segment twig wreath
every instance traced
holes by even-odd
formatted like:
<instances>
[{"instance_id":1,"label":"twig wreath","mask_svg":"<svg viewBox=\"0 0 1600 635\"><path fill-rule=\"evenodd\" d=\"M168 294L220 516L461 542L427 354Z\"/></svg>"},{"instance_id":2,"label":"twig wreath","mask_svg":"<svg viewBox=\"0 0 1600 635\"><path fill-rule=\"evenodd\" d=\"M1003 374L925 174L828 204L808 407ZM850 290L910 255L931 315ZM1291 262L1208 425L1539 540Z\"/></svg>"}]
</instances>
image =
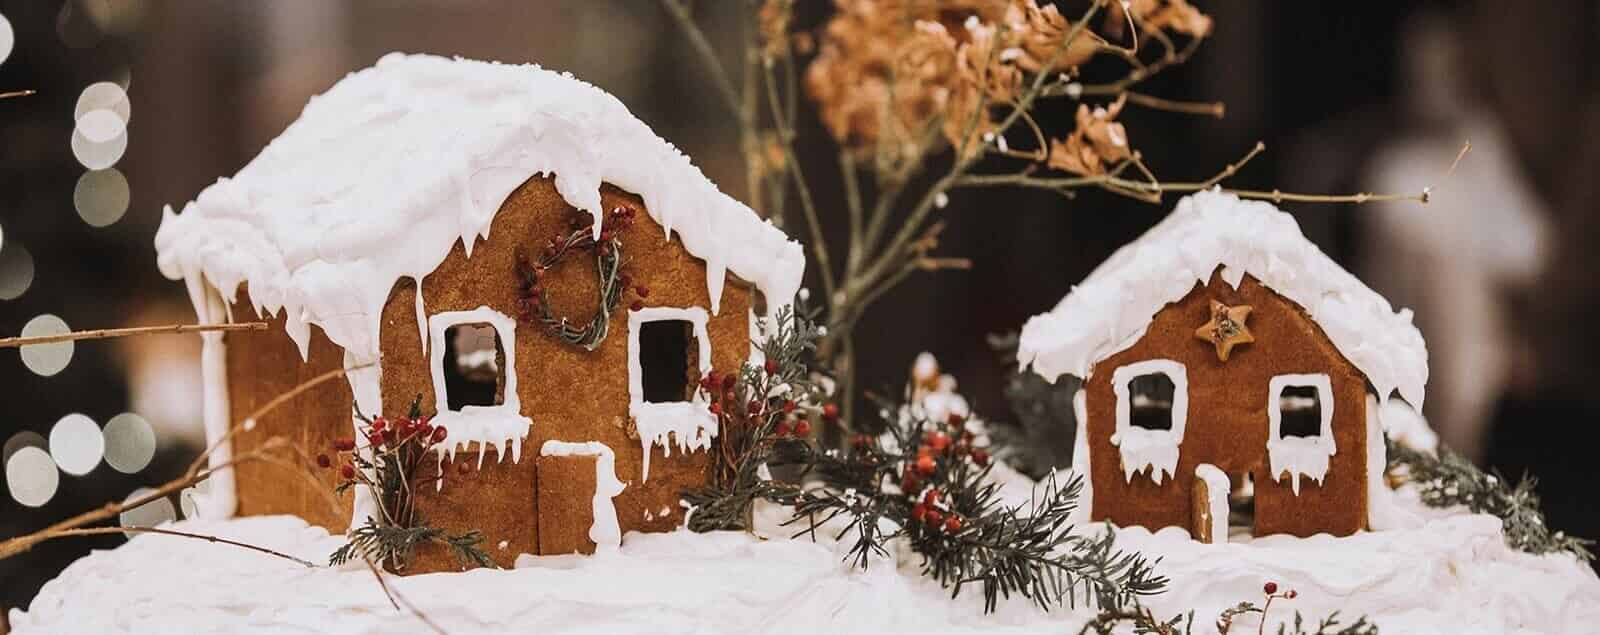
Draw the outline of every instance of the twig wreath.
<instances>
[{"instance_id":1,"label":"twig wreath","mask_svg":"<svg viewBox=\"0 0 1600 635\"><path fill-rule=\"evenodd\" d=\"M576 220L570 230L552 237L547 243L537 261L530 262L525 254L518 257L518 272L521 282L518 306L523 321L539 323L548 332L564 342L592 352L605 338L609 329L610 315L622 301L623 294L631 287L629 277L622 272L622 244L620 233L632 225L636 212L632 208L618 207L611 210L597 240L587 219ZM547 273L570 253L593 250L599 282L599 304L593 316L581 325L575 327L568 317L553 315L543 283ZM641 285L634 290L641 299L648 294L648 289ZM637 311L643 304L636 299L632 308Z\"/></svg>"}]
</instances>

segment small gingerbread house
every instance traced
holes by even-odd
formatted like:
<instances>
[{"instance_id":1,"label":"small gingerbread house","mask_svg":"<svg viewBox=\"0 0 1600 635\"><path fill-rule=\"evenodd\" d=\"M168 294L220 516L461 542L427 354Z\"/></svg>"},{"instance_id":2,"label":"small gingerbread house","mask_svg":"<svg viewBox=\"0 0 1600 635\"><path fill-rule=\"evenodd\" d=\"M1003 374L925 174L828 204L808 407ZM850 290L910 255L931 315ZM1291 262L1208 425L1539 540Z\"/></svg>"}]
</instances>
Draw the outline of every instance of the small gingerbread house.
<instances>
[{"instance_id":1,"label":"small gingerbread house","mask_svg":"<svg viewBox=\"0 0 1600 635\"><path fill-rule=\"evenodd\" d=\"M531 67L393 53L312 99L300 117L235 176L217 181L176 215L168 208L155 240L161 271L184 282L202 323L268 319L269 331L205 335L203 357L207 440L214 442L268 400L321 373L349 367L348 381L325 383L250 424L210 459L216 465L277 435L315 452L339 438L359 438L353 413L403 417L415 401L447 435L439 455L443 486L421 488L416 505L430 523L453 533L478 529L491 556L507 567L517 555L583 552L616 545L623 531L668 531L682 524L681 492L708 479L707 446L720 431L693 387L708 368L736 368L753 354L755 325L795 297L805 267L801 247L744 205L722 193L685 157L605 92L566 75ZM318 487L334 488L334 474L314 485L269 463L249 463L213 476L198 505L205 515L297 514L336 533L365 520L374 502L360 490L336 512ZM593 235L593 250L553 263L553 237ZM543 253L537 301L530 305L526 258ZM451 560L422 553L413 571L448 568Z\"/></svg>"},{"instance_id":2,"label":"small gingerbread house","mask_svg":"<svg viewBox=\"0 0 1600 635\"><path fill-rule=\"evenodd\" d=\"M1381 477L1386 455L1377 404L1397 394L1420 409L1428 370L1425 345L1407 310L1398 311L1305 239L1293 217L1266 203L1244 201L1216 190L1185 197L1167 218L1101 265L1049 312L1030 319L1021 333L1019 362L1050 381L1068 373L1085 380L1075 402L1079 424L1073 467L1088 480L1085 508L1090 519L1149 528L1182 527L1204 542L1227 540L1230 496L1251 496L1254 534L1347 535L1371 526L1388 494Z\"/></svg>"}]
</instances>

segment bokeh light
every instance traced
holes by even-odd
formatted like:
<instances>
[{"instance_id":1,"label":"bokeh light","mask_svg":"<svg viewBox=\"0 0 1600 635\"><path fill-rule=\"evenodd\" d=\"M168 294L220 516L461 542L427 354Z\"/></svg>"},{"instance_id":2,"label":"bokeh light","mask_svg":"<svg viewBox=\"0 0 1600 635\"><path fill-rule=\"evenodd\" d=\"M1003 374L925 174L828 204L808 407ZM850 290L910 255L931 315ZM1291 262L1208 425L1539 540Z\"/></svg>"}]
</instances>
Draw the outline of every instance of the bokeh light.
<instances>
[{"instance_id":1,"label":"bokeh light","mask_svg":"<svg viewBox=\"0 0 1600 635\"><path fill-rule=\"evenodd\" d=\"M102 81L87 86L80 94L74 110L74 121L81 121L85 115L96 110L108 110L117 115L125 124L131 120L131 107L128 96L122 86L112 81Z\"/></svg>"},{"instance_id":2,"label":"bokeh light","mask_svg":"<svg viewBox=\"0 0 1600 635\"><path fill-rule=\"evenodd\" d=\"M139 415L131 412L117 415L108 421L103 430L105 461L114 469L125 474L134 474L145 468L153 458L157 442L155 433L149 422Z\"/></svg>"},{"instance_id":3,"label":"bokeh light","mask_svg":"<svg viewBox=\"0 0 1600 635\"><path fill-rule=\"evenodd\" d=\"M119 524L124 527L150 527L175 520L176 512L172 503L169 498L161 497L141 506L123 511L119 517ZM125 504L154 492L151 488L142 487L132 492L123 500Z\"/></svg>"},{"instance_id":4,"label":"bokeh light","mask_svg":"<svg viewBox=\"0 0 1600 635\"><path fill-rule=\"evenodd\" d=\"M0 249L0 300L13 300L24 294L31 285L35 273L33 259L27 249L13 240L5 243Z\"/></svg>"},{"instance_id":5,"label":"bokeh light","mask_svg":"<svg viewBox=\"0 0 1600 635\"><path fill-rule=\"evenodd\" d=\"M129 185L123 174L114 168L102 170L92 170L84 173L79 179L74 190L74 206L84 222L94 227L105 227L118 221L126 212L130 199Z\"/></svg>"},{"instance_id":6,"label":"bokeh light","mask_svg":"<svg viewBox=\"0 0 1600 635\"><path fill-rule=\"evenodd\" d=\"M77 476L86 475L98 465L104 456L105 450L105 440L100 428L90 417L79 413L73 413L62 418L52 427L49 438L49 452L62 471Z\"/></svg>"},{"instance_id":7,"label":"bokeh light","mask_svg":"<svg viewBox=\"0 0 1600 635\"><path fill-rule=\"evenodd\" d=\"M126 130L126 122L118 113L102 107L89 111L77 119L77 127L87 140L94 143L104 143L112 140Z\"/></svg>"},{"instance_id":8,"label":"bokeh light","mask_svg":"<svg viewBox=\"0 0 1600 635\"><path fill-rule=\"evenodd\" d=\"M25 447L36 447L42 449L47 449L47 441L42 434L32 431L21 431L11 436L4 445L3 454L0 454L0 465L4 465L17 451Z\"/></svg>"},{"instance_id":9,"label":"bokeh light","mask_svg":"<svg viewBox=\"0 0 1600 635\"><path fill-rule=\"evenodd\" d=\"M71 139L71 147L74 155L81 165L92 170L99 170L111 167L122 157L127 148L128 141L126 130L106 142L95 142L86 137L81 129L75 127Z\"/></svg>"},{"instance_id":10,"label":"bokeh light","mask_svg":"<svg viewBox=\"0 0 1600 635\"><path fill-rule=\"evenodd\" d=\"M14 31L8 20L2 15L0 15L0 63L3 63L8 58L14 47L15 41Z\"/></svg>"},{"instance_id":11,"label":"bokeh light","mask_svg":"<svg viewBox=\"0 0 1600 635\"><path fill-rule=\"evenodd\" d=\"M48 377L57 374L69 364L74 350L74 343L70 341L21 346L20 355L25 366L31 371L39 375ZM70 332L68 325L59 317L49 314L42 314L27 322L20 333L24 337L32 337L62 334Z\"/></svg>"},{"instance_id":12,"label":"bokeh light","mask_svg":"<svg viewBox=\"0 0 1600 635\"><path fill-rule=\"evenodd\" d=\"M20 449L7 460L5 466L6 482L12 498L22 505L30 507L41 507L50 501L59 487L60 475L55 462L46 451L37 447L27 446Z\"/></svg>"}]
</instances>

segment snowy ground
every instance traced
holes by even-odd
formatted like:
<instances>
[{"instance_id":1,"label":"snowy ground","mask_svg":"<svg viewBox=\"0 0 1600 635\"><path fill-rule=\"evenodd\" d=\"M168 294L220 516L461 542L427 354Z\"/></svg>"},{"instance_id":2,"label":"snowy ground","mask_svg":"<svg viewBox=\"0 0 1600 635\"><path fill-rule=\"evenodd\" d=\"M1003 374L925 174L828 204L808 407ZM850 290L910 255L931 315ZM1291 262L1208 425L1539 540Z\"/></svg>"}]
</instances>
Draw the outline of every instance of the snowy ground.
<instances>
[{"instance_id":1,"label":"snowy ground","mask_svg":"<svg viewBox=\"0 0 1600 635\"><path fill-rule=\"evenodd\" d=\"M986 617L975 591L952 602L945 591L917 576L913 556L897 570L886 562L867 571L853 571L841 562L839 545L729 533L702 535L679 532L653 535L628 534L619 553L593 557L522 557L518 569L390 578L391 586L449 632L684 633L1075 633L1085 615L1064 610L1045 613L1017 598ZM1198 633L1211 633L1217 612L1241 600L1258 600L1265 579L1299 591L1296 601L1274 603L1273 618L1289 619L1295 609L1314 617L1340 609L1346 616L1369 615L1388 633L1589 633L1600 620L1600 578L1568 556L1529 556L1506 548L1493 517L1435 513L1422 529L1367 533L1343 539L1270 537L1215 546L1196 544L1182 531L1120 530L1119 546L1163 557L1157 571L1172 578L1172 591L1149 601L1159 616L1195 608ZM43 588L26 612L12 611L11 626L19 633L253 632L426 633L429 629L409 613L394 611L366 569L310 569L243 549L172 537L143 534L118 549L97 552L76 562ZM182 530L224 536L321 562L341 541L293 516L178 523ZM1233 631L1255 633L1255 621L1240 621Z\"/></svg>"}]
</instances>

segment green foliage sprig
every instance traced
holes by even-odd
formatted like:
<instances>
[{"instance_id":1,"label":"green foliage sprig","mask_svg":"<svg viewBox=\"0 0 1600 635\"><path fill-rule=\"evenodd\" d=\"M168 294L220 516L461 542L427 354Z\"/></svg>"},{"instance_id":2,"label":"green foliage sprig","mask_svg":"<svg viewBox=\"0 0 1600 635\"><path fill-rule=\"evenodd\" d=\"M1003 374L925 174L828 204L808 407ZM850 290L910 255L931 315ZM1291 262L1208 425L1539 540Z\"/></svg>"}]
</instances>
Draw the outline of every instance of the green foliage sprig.
<instances>
[{"instance_id":1,"label":"green foliage sprig","mask_svg":"<svg viewBox=\"0 0 1600 635\"><path fill-rule=\"evenodd\" d=\"M496 563L478 546L484 541L481 533L475 530L455 535L429 525L416 508L415 492L422 486L434 483L443 478L442 473L425 479L418 476L433 447L446 439L445 429L433 426L420 412L420 396L413 400L408 416L391 422L380 417L369 418L356 411L355 416L361 423L366 445L358 447L353 439L340 439L334 444L342 463L339 468L342 479L335 492L341 494L356 486L367 487L379 512L350 533L348 542L330 555L329 565L342 565L358 556L404 570L418 545L433 543L447 547L463 565L494 568ZM332 467L324 454L318 461Z\"/></svg>"},{"instance_id":2,"label":"green foliage sprig","mask_svg":"<svg viewBox=\"0 0 1600 635\"><path fill-rule=\"evenodd\" d=\"M1497 473L1486 473L1466 459L1442 447L1437 456L1411 449L1389 440L1387 472L1392 479L1413 483L1418 487L1422 502L1431 507L1462 506L1475 513L1489 514L1501 519L1506 542L1512 548L1532 554L1567 552L1584 561L1593 560L1592 541L1552 530L1546 523L1535 488L1536 479L1526 474L1513 486Z\"/></svg>"}]
</instances>

